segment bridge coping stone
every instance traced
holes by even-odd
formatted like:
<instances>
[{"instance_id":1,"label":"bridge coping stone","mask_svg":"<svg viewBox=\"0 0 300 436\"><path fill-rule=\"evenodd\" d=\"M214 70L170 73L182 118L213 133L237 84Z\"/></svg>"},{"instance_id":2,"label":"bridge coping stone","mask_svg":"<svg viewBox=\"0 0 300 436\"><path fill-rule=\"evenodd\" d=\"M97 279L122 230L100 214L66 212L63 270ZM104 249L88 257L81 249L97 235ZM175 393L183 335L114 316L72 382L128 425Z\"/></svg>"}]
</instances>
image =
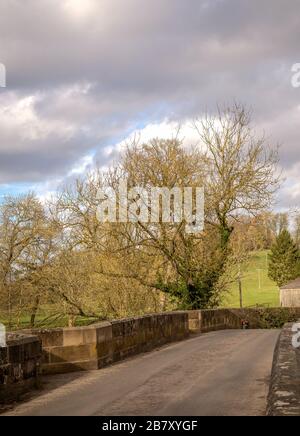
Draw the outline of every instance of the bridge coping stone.
<instances>
[{"instance_id":1,"label":"bridge coping stone","mask_svg":"<svg viewBox=\"0 0 300 436\"><path fill-rule=\"evenodd\" d=\"M292 344L292 338L295 333L292 330L293 323L287 323L282 330L275 349L268 401L267 414L270 416L300 416L300 348L295 348Z\"/></svg>"}]
</instances>

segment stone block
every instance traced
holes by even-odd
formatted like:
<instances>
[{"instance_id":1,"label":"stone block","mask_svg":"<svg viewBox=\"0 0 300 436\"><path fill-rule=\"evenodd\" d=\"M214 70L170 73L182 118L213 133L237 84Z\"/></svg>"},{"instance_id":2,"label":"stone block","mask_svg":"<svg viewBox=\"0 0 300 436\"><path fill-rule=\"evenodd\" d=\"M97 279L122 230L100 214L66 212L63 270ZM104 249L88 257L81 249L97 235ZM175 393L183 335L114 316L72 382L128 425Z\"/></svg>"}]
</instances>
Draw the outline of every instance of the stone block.
<instances>
[{"instance_id":1,"label":"stone block","mask_svg":"<svg viewBox=\"0 0 300 436\"><path fill-rule=\"evenodd\" d=\"M0 402L4 403L17 400L20 395L37 386L40 365L41 349L41 342L35 337L17 333L15 334L9 334L8 338L7 347L0 348Z\"/></svg>"},{"instance_id":2,"label":"stone block","mask_svg":"<svg viewBox=\"0 0 300 436\"><path fill-rule=\"evenodd\" d=\"M284 327L280 335L274 354L272 373L268 401L267 414L270 416L300 416L300 373L299 358L300 350L292 346L292 338L294 333L292 330L292 323L288 323Z\"/></svg>"},{"instance_id":3,"label":"stone block","mask_svg":"<svg viewBox=\"0 0 300 436\"><path fill-rule=\"evenodd\" d=\"M95 327L89 327L67 328L64 329L63 334L63 346L72 346L88 344L96 343L97 338L96 329Z\"/></svg>"},{"instance_id":4,"label":"stone block","mask_svg":"<svg viewBox=\"0 0 300 436\"><path fill-rule=\"evenodd\" d=\"M72 346L60 347L53 347L48 350L50 357L50 363L71 362L69 363L76 362L92 360L97 360L97 348L96 344L87 344L85 345Z\"/></svg>"},{"instance_id":5,"label":"stone block","mask_svg":"<svg viewBox=\"0 0 300 436\"><path fill-rule=\"evenodd\" d=\"M37 335L42 342L43 349L44 347L59 346L63 346L63 331L62 327L57 329L51 329L33 330L32 333Z\"/></svg>"}]
</instances>

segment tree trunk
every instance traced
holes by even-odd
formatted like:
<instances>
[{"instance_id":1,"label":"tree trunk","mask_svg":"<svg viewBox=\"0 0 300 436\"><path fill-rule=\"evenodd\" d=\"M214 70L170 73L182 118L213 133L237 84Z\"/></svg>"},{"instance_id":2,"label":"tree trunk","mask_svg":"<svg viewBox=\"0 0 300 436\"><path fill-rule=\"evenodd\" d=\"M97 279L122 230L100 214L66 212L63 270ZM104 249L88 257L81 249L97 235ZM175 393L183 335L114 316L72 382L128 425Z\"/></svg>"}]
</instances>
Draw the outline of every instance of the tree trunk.
<instances>
[{"instance_id":1,"label":"tree trunk","mask_svg":"<svg viewBox=\"0 0 300 436\"><path fill-rule=\"evenodd\" d=\"M68 316L68 327L73 327L75 326L76 316L77 315L72 315L74 314Z\"/></svg>"},{"instance_id":2,"label":"tree trunk","mask_svg":"<svg viewBox=\"0 0 300 436\"><path fill-rule=\"evenodd\" d=\"M34 305L32 309L30 325L32 329L35 325L35 321L37 313L39 307L40 297L38 296L36 296Z\"/></svg>"}]
</instances>

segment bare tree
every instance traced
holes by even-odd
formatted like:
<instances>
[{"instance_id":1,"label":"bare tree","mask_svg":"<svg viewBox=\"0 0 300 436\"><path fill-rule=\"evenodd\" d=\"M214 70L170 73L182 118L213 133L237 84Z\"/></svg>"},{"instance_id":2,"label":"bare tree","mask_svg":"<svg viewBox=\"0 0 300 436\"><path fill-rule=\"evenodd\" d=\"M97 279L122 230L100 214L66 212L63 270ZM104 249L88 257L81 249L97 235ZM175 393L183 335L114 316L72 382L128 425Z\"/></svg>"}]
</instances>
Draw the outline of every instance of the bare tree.
<instances>
[{"instance_id":1,"label":"bare tree","mask_svg":"<svg viewBox=\"0 0 300 436\"><path fill-rule=\"evenodd\" d=\"M38 245L44 228L44 211L41 205L32 193L28 195L14 198L12 197L7 197L2 204L0 208L0 247L1 269L1 279L2 291L7 297L7 309L9 316L10 324L12 313L12 292L14 282L20 277L26 273L28 254L33 247Z\"/></svg>"},{"instance_id":2,"label":"bare tree","mask_svg":"<svg viewBox=\"0 0 300 436\"><path fill-rule=\"evenodd\" d=\"M209 222L218 227L220 233L222 245L225 249L233 229L233 223L241 214L256 215L270 207L274 194L278 188L280 180L276 173L276 166L278 159L277 148L272 148L266 144L264 136L257 136L251 125L250 113L242 106L236 104L231 108L219 109L216 116L207 115L202 119L195 122L195 126L206 150L206 155L209 160L209 170L206 185L206 198L207 208L209 212L208 217Z\"/></svg>"}]
</instances>

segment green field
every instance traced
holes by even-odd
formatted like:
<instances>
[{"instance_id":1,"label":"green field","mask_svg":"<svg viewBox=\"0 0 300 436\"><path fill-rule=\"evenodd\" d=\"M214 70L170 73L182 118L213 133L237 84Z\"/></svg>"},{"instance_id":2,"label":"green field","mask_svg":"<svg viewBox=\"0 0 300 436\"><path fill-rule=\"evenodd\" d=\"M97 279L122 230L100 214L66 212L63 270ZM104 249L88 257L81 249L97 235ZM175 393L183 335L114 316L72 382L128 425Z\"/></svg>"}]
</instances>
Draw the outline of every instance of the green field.
<instances>
[{"instance_id":1,"label":"green field","mask_svg":"<svg viewBox=\"0 0 300 436\"><path fill-rule=\"evenodd\" d=\"M43 310L37 315L36 320L35 328L49 328L68 327L68 316L64 315L49 316L49 313L47 313L47 308L43 308ZM0 323L3 323L7 328L11 330L22 329L30 328L30 315L22 315L18 321L14 316L10 327L8 318L0 314ZM77 316L75 322L76 327L88 325L99 320L96 318L92 318L80 316Z\"/></svg>"},{"instance_id":2,"label":"green field","mask_svg":"<svg viewBox=\"0 0 300 436\"><path fill-rule=\"evenodd\" d=\"M268 251L253 252L249 260L242 268L242 279L243 301L243 307L249 307L258 305L261 306L268 306L275 307L279 306L279 290L276 284L268 278ZM224 307L231 307L235 308L240 306L239 297L238 283L233 283L228 294L224 298L222 305Z\"/></svg>"}]
</instances>

